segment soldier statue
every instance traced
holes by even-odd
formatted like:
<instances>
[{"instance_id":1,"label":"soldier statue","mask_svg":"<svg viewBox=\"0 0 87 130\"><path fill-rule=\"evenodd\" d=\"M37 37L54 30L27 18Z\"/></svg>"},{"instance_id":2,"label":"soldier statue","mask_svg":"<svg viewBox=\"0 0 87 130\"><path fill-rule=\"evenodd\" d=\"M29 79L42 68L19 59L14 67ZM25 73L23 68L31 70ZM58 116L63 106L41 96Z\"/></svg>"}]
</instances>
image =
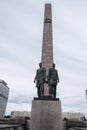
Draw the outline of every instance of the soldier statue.
<instances>
[{"instance_id":1,"label":"soldier statue","mask_svg":"<svg viewBox=\"0 0 87 130\"><path fill-rule=\"evenodd\" d=\"M57 70L55 68L55 64L53 62L53 67L51 68L49 68L48 72L47 81L48 79L49 92L50 95L53 95L54 100L56 97L56 88L58 81L59 83L59 78Z\"/></svg>"},{"instance_id":2,"label":"soldier statue","mask_svg":"<svg viewBox=\"0 0 87 130\"><path fill-rule=\"evenodd\" d=\"M39 63L39 67L41 68L37 69L36 74L34 81L34 84L36 80L36 84L38 97L42 96L44 93L44 85L46 78L46 70L43 66L42 68L42 63Z\"/></svg>"}]
</instances>

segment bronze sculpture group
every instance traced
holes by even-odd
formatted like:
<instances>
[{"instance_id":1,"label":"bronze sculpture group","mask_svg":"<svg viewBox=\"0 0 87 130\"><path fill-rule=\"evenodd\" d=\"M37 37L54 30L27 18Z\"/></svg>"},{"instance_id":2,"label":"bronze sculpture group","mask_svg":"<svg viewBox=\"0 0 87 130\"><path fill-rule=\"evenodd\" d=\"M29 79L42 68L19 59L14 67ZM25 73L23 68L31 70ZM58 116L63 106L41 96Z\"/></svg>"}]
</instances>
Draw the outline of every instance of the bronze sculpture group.
<instances>
[{"instance_id":1,"label":"bronze sculpture group","mask_svg":"<svg viewBox=\"0 0 87 130\"><path fill-rule=\"evenodd\" d=\"M59 81L58 71L55 69L55 65L54 62L52 68L49 68L47 78L46 75L46 71L45 67L42 67L42 63L39 63L39 69L37 69L36 75L34 80L34 84L36 80L36 84L38 97L42 97L40 96L44 95L44 83L47 83L49 87L49 95L52 95L55 100L56 96L56 90L57 84Z\"/></svg>"}]
</instances>

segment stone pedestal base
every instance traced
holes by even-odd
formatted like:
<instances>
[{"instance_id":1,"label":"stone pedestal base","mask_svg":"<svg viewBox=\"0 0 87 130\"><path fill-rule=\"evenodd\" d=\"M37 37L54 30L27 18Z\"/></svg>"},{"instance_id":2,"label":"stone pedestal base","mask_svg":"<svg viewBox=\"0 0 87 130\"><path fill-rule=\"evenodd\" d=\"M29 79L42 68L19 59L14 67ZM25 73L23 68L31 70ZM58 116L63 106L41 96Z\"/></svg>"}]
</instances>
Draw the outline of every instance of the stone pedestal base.
<instances>
[{"instance_id":1,"label":"stone pedestal base","mask_svg":"<svg viewBox=\"0 0 87 130\"><path fill-rule=\"evenodd\" d=\"M33 100L32 102L32 106L31 117L30 130L62 130L62 122L61 107L61 102L57 100Z\"/></svg>"}]
</instances>

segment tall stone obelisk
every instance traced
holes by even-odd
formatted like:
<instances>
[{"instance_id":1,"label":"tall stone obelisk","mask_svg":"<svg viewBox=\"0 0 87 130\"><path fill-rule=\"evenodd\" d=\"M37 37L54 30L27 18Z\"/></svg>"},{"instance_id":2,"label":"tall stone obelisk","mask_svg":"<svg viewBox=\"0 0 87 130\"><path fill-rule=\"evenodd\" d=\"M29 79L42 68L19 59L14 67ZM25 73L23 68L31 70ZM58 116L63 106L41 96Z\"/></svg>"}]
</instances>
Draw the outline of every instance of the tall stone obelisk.
<instances>
[{"instance_id":1,"label":"tall stone obelisk","mask_svg":"<svg viewBox=\"0 0 87 130\"><path fill-rule=\"evenodd\" d=\"M41 57L42 64L46 69L46 73L48 73L48 69L52 67L53 61L53 40L52 36L53 38L52 33L52 11L51 4L45 4L44 18L44 22L43 35L42 51L42 59ZM47 84L45 84L44 87L44 95L49 95L49 90L47 89L49 89Z\"/></svg>"},{"instance_id":2,"label":"tall stone obelisk","mask_svg":"<svg viewBox=\"0 0 87 130\"><path fill-rule=\"evenodd\" d=\"M44 95L43 97L45 98L34 98L34 100L32 102L31 118L30 123L30 130L62 130L62 122L61 105L61 101L58 99L57 98L54 100L51 98L47 98L51 96L47 96L45 95L49 95L48 87L46 83L44 86ZM46 69L46 73L48 73L48 70L51 66L52 68L53 60L53 49L52 32L52 17L51 8L51 4L45 4L45 8L44 25L43 37L42 54L42 59L41 59L43 67L47 68Z\"/></svg>"}]
</instances>

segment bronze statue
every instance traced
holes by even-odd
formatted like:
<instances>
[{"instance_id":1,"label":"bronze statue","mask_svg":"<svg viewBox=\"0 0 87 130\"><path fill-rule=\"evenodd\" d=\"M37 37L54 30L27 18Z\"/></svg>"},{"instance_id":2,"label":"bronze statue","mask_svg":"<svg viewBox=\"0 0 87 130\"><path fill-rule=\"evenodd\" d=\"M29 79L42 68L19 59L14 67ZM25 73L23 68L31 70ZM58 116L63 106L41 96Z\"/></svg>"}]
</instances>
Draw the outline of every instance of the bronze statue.
<instances>
[{"instance_id":1,"label":"bronze statue","mask_svg":"<svg viewBox=\"0 0 87 130\"><path fill-rule=\"evenodd\" d=\"M53 95L54 100L56 97L56 88L57 84L59 81L58 73L56 69L55 68L55 64L53 62L53 67L51 68L49 68L48 72L47 81L48 79L49 92L50 95Z\"/></svg>"},{"instance_id":2,"label":"bronze statue","mask_svg":"<svg viewBox=\"0 0 87 130\"><path fill-rule=\"evenodd\" d=\"M46 77L46 70L43 66L42 68L42 63L39 63L39 67L41 68L37 69L36 74L34 81L34 84L36 80L36 82L37 91L38 97L39 97L44 94L44 85Z\"/></svg>"}]
</instances>

